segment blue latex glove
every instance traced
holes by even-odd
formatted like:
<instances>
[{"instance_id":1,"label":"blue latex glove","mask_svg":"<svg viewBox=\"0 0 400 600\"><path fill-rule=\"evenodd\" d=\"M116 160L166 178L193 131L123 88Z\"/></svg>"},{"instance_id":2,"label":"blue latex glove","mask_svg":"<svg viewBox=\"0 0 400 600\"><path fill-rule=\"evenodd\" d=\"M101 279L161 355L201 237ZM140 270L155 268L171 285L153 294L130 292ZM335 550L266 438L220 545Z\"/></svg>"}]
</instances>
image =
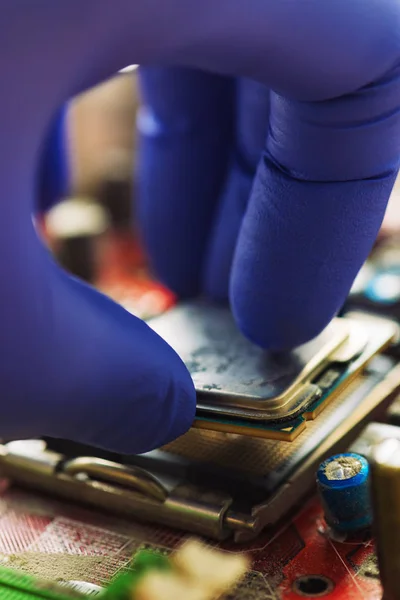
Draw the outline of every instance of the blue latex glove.
<instances>
[{"instance_id":1,"label":"blue latex glove","mask_svg":"<svg viewBox=\"0 0 400 600\"><path fill-rule=\"evenodd\" d=\"M37 194L38 207L40 212L45 212L53 206L59 200L68 195L71 176L70 169L70 156L68 140L68 107L66 104L56 115L51 122L47 135L44 139L44 147L40 159L38 175L38 180L39 188Z\"/></svg>"},{"instance_id":2,"label":"blue latex glove","mask_svg":"<svg viewBox=\"0 0 400 600\"><path fill-rule=\"evenodd\" d=\"M37 195L38 166L50 124L66 100L131 62L149 66L142 73L146 107L140 118L142 141L141 218L144 236L157 270L165 281L184 296L204 291L221 300L229 296L239 326L251 339L269 348L285 348L303 342L319 332L339 309L377 234L398 169L400 132L399 106L400 6L397 0L118 0L34 0L3 0L1 17L2 48L1 68L3 91L0 99L2 212L1 269L3 287L0 302L2 352L0 370L4 402L0 435L18 437L42 434L61 436L124 452L140 452L159 445L187 430L195 414L195 394L189 375L177 355L144 324L102 296L59 270L41 246L32 227L31 214Z\"/></svg>"}]
</instances>

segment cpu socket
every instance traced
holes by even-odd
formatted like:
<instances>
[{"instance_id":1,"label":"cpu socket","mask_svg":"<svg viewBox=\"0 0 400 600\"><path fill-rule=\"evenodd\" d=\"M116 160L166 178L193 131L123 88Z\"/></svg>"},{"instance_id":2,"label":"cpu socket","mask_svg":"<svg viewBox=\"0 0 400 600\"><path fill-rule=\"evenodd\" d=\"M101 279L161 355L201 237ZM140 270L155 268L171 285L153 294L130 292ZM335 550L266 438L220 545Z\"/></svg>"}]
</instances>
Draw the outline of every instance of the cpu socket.
<instances>
[{"instance_id":1,"label":"cpu socket","mask_svg":"<svg viewBox=\"0 0 400 600\"><path fill-rule=\"evenodd\" d=\"M0 446L0 475L19 485L160 525L169 526L217 540L229 539L235 542L243 542L256 537L265 527L274 524L296 506L313 486L317 466L331 453L345 450L369 420L397 394L400 388L400 367L383 351L397 335L397 326L389 321L355 314L350 317L335 319L318 338L290 353L270 354L252 345L238 331L228 309L200 303L179 306L149 324L175 348L186 364L194 380L198 401L196 419L192 429L179 439L163 448L142 455L124 456L64 440L54 439L11 441Z\"/></svg>"}]
</instances>

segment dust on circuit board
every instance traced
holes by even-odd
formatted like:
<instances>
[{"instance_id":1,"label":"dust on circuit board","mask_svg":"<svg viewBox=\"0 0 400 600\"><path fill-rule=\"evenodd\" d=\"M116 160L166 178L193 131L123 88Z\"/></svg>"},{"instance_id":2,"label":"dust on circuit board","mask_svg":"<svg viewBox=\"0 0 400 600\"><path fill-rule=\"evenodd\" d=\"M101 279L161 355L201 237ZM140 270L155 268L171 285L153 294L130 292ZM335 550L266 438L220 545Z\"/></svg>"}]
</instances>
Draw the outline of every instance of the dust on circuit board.
<instances>
[{"instance_id":1,"label":"dust on circuit board","mask_svg":"<svg viewBox=\"0 0 400 600\"><path fill-rule=\"evenodd\" d=\"M113 518L14 488L7 488L4 484L0 506L0 562L23 572L54 581L81 581L98 586L103 586L129 567L132 555L140 548L147 547L167 553L181 543L184 536L171 530ZM369 540L347 543L334 541L326 535L321 509L317 499L313 496L294 518L274 529L265 532L253 543L238 547L226 543L219 546L226 550L249 553L252 563L252 569L233 594L229 596L229 600L292 600L302 598L327 597L331 600L375 600L381 596L373 545Z\"/></svg>"}]
</instances>

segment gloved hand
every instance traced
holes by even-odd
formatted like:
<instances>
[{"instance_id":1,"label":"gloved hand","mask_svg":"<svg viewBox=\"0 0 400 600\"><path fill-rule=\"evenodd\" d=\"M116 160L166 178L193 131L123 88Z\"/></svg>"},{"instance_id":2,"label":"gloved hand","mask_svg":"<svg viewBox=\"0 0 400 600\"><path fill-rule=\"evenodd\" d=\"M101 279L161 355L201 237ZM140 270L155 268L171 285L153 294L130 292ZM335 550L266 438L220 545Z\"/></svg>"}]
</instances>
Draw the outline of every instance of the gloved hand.
<instances>
[{"instance_id":1,"label":"gloved hand","mask_svg":"<svg viewBox=\"0 0 400 600\"><path fill-rule=\"evenodd\" d=\"M248 337L268 348L286 348L305 341L319 332L339 309L377 234L398 169L400 132L400 6L396 0L113 0L40 0L28 3L21 0L3 0L1 17L2 51L2 94L0 98L2 219L0 266L3 287L0 302L1 379L3 402L0 435L7 438L44 434L69 438L121 452L143 452L183 433L192 423L196 400L190 377L177 355L144 324L98 293L60 271L37 240L30 217L39 191L47 189L38 178L43 173L42 150L57 112L69 98L132 62L147 66L141 75L146 105L140 117L142 140L141 219L144 237L159 275L184 297L204 292L222 300L229 296L238 325Z\"/></svg>"}]
</instances>

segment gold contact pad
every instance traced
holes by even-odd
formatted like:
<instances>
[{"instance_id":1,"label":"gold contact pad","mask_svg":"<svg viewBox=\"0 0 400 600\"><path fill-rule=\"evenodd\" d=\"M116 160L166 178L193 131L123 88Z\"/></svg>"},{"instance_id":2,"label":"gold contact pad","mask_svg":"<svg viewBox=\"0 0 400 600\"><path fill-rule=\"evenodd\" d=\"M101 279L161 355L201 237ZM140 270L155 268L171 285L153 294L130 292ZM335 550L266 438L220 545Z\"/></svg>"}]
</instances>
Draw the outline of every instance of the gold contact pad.
<instances>
[{"instance_id":1,"label":"gold contact pad","mask_svg":"<svg viewBox=\"0 0 400 600\"><path fill-rule=\"evenodd\" d=\"M198 420L194 423L193 428L209 431L213 431L231 434L234 435L240 435L267 440L275 440L289 442L294 441L306 428L306 424L304 421L296 427L289 427L279 430L265 430L252 427L247 427L243 425L235 425L231 423L220 423L213 421L211 422Z\"/></svg>"},{"instance_id":2,"label":"gold contact pad","mask_svg":"<svg viewBox=\"0 0 400 600\"><path fill-rule=\"evenodd\" d=\"M343 386L336 391L332 392L326 400L318 405L313 411L308 411L302 414L304 421L295 427L291 426L278 430L268 429L260 429L253 427L248 427L241 425L236 426L231 423L219 423L215 421L210 422L198 420L194 422L193 428L251 437L277 441L292 442L309 426L305 421L312 421L326 409L327 405L331 403L344 392L347 392L352 383L359 373L355 372L348 378Z\"/></svg>"},{"instance_id":3,"label":"gold contact pad","mask_svg":"<svg viewBox=\"0 0 400 600\"><path fill-rule=\"evenodd\" d=\"M358 361L350 367L346 379L341 385L328 395L325 401L321 402L311 411L305 411L301 415L304 419L302 423L291 426L289 421L287 427L279 429L258 428L253 426L237 425L231 422L219 422L216 420L195 420L192 428L225 433L247 436L254 438L260 438L266 440L293 442L301 433L303 440L304 430L310 426L305 422L312 421L320 415L336 398L341 396L344 391L346 396L353 381L357 379L378 352L383 352L389 347L392 342L393 338L388 338L385 342L376 346L364 361Z\"/></svg>"},{"instance_id":4,"label":"gold contact pad","mask_svg":"<svg viewBox=\"0 0 400 600\"><path fill-rule=\"evenodd\" d=\"M298 451L310 442L313 435L323 428L331 421L332 427L328 436L320 446L321 452L325 444L328 450L334 443L342 438L358 424L362 422L378 405L398 392L400 381L400 365L398 365L379 383L343 419L349 397L367 380L366 374L360 374L346 389L342 389L335 399L327 405L325 409L315 420L308 423L305 431L290 444L285 441L270 440L219 432L197 429L193 429L177 440L164 447L163 450L202 463L210 463L229 469L238 470L254 476L262 476L282 468L289 462L296 464Z\"/></svg>"},{"instance_id":5,"label":"gold contact pad","mask_svg":"<svg viewBox=\"0 0 400 600\"><path fill-rule=\"evenodd\" d=\"M364 376L360 374L346 389L342 389L336 398L328 403L325 409L316 420L307 424L306 430L291 443L274 439L263 439L241 435L193 428L182 437L163 448L163 450L195 461L205 463L210 462L221 467L238 470L255 475L265 475L266 472L278 469L285 463L295 457L298 450L301 446L305 445L318 428L322 428L327 421L345 404L350 394L355 391L364 380ZM368 397L364 402L368 405Z\"/></svg>"},{"instance_id":6,"label":"gold contact pad","mask_svg":"<svg viewBox=\"0 0 400 600\"><path fill-rule=\"evenodd\" d=\"M359 369L350 374L341 387L331 393L324 402L319 403L314 410L301 413L304 420L301 424L294 427L289 425L285 428L277 430L252 427L247 427L243 425L235 425L231 423L219 423L215 421L208 421L196 420L192 428L246 436L268 440L292 442L310 426L306 421L312 421L325 411L328 405L335 401L335 399L343 394L343 392L349 393L349 388L354 380L358 378L360 372L366 367L364 363Z\"/></svg>"}]
</instances>

